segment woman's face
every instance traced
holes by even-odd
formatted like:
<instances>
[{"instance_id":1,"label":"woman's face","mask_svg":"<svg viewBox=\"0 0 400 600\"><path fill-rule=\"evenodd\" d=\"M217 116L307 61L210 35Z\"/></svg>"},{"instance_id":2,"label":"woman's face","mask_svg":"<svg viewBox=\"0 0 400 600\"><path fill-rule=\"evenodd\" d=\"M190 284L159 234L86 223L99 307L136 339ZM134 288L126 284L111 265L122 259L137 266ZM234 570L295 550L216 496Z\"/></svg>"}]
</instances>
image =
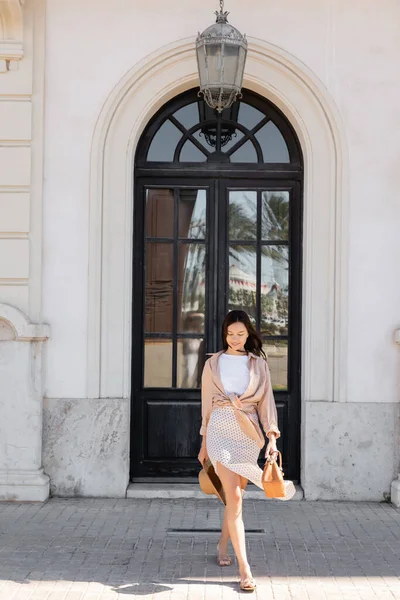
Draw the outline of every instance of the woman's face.
<instances>
[{"instance_id":1,"label":"woman's face","mask_svg":"<svg viewBox=\"0 0 400 600\"><path fill-rule=\"evenodd\" d=\"M241 352L245 351L244 347L248 337L248 332L246 326L240 322L236 322L228 326L227 331L226 339L228 346L232 350L236 352Z\"/></svg>"}]
</instances>

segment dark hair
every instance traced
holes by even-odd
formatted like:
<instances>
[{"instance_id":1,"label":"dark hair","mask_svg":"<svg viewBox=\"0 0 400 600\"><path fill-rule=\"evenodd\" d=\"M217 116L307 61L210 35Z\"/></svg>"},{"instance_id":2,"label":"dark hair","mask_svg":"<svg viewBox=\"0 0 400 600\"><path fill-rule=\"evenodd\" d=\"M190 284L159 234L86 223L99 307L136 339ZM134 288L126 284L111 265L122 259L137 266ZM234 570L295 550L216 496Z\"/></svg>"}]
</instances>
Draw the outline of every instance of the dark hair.
<instances>
[{"instance_id":1,"label":"dark hair","mask_svg":"<svg viewBox=\"0 0 400 600\"><path fill-rule=\"evenodd\" d=\"M247 330L248 336L244 347L247 352L251 352L257 356L261 356L266 360L266 355L262 348L262 341L252 324L248 315L245 311L239 310L232 310L225 316L222 328L222 344L225 351L228 349L227 334L228 327L234 323L238 322L243 323Z\"/></svg>"}]
</instances>

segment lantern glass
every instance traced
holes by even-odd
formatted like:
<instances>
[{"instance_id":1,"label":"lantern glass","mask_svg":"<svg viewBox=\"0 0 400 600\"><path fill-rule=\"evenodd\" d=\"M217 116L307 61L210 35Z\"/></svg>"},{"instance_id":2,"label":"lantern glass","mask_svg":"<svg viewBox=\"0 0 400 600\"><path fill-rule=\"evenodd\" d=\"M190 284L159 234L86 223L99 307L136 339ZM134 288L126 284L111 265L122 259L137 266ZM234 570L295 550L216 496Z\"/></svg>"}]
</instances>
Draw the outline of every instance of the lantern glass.
<instances>
[{"instance_id":1,"label":"lantern glass","mask_svg":"<svg viewBox=\"0 0 400 600\"><path fill-rule=\"evenodd\" d=\"M245 67L246 58L247 54L247 48L239 45L238 59L235 84L240 90L241 88L243 83L243 79Z\"/></svg>"},{"instance_id":2,"label":"lantern glass","mask_svg":"<svg viewBox=\"0 0 400 600\"><path fill-rule=\"evenodd\" d=\"M224 12L221 5L221 11L216 13L217 17L216 24L211 26L198 36L196 46L200 87L200 92L209 106L221 112L225 108L231 106L240 93L243 77L247 52L247 40L238 30L228 24L227 17L228 13Z\"/></svg>"},{"instance_id":3,"label":"lantern glass","mask_svg":"<svg viewBox=\"0 0 400 600\"><path fill-rule=\"evenodd\" d=\"M197 54L198 68L200 83L200 87L204 86L208 84L207 64L206 53L206 48L205 44L200 44L197 48Z\"/></svg>"},{"instance_id":4,"label":"lantern glass","mask_svg":"<svg viewBox=\"0 0 400 600\"><path fill-rule=\"evenodd\" d=\"M223 69L223 58L222 49L221 45L217 44L207 44L206 47L207 59L208 81L208 85L215 86L220 85L222 77Z\"/></svg>"},{"instance_id":5,"label":"lantern glass","mask_svg":"<svg viewBox=\"0 0 400 600\"><path fill-rule=\"evenodd\" d=\"M223 66L224 64L223 73L221 79L221 83L230 87L237 86L238 75L239 61L238 62L239 54L239 46L226 43L223 46Z\"/></svg>"}]
</instances>

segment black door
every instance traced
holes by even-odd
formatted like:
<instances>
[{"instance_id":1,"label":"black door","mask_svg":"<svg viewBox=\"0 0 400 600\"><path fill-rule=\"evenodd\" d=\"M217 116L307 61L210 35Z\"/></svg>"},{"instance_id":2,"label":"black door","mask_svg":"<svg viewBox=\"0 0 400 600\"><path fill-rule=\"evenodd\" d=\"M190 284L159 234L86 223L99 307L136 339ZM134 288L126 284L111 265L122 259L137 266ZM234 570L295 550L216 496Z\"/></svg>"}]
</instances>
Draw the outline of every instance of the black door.
<instances>
[{"instance_id":1,"label":"black door","mask_svg":"<svg viewBox=\"0 0 400 600\"><path fill-rule=\"evenodd\" d=\"M302 164L297 139L283 116L264 100L248 92L236 107L219 115L210 110L190 91L169 103L152 121L143 135L136 159L132 379L131 477L135 480L146 478L184 478L196 476L200 467L196 459L200 443L200 381L206 353L219 350L221 323L227 311L236 308L245 309L262 335L269 361L282 436L278 443L283 452L286 474L296 481L299 477L301 277Z\"/></svg>"}]
</instances>

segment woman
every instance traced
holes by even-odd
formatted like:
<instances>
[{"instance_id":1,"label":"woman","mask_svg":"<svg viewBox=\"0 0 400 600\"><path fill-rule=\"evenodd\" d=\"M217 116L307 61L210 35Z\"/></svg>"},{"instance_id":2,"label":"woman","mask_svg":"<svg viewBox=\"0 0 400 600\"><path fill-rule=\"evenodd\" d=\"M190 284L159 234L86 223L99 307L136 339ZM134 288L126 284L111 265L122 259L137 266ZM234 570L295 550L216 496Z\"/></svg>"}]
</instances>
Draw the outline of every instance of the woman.
<instances>
[{"instance_id":1,"label":"woman","mask_svg":"<svg viewBox=\"0 0 400 600\"><path fill-rule=\"evenodd\" d=\"M264 445L264 440L259 424L259 420L269 440L264 457L277 454L276 439L281 436L277 424L277 413L271 385L269 370L262 347L262 341L254 329L247 314L240 310L233 310L226 315L222 328L223 350L211 356L204 366L202 378L202 424L200 433L203 437L198 459L202 463L209 457L224 488L226 499L223 525L218 546L218 565L227 566L233 563L227 552L230 537L238 561L240 573L240 589L253 592L256 587L246 555L245 534L242 516L242 489L249 479L262 490L262 470L256 465L260 450Z\"/></svg>"}]
</instances>

